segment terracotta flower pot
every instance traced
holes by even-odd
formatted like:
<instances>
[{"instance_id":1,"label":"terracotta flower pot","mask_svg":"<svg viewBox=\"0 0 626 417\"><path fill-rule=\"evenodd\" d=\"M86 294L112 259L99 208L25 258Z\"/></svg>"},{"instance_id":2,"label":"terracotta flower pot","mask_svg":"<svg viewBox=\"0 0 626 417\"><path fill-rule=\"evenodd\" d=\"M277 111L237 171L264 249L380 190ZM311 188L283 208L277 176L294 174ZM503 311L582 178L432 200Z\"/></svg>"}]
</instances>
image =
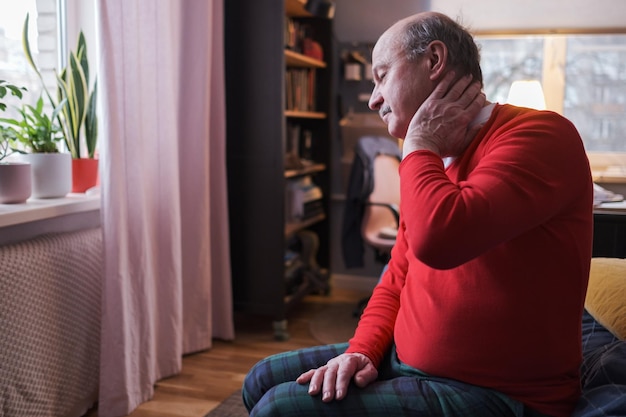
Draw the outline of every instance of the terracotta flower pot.
<instances>
[{"instance_id":1,"label":"terracotta flower pot","mask_svg":"<svg viewBox=\"0 0 626 417\"><path fill-rule=\"evenodd\" d=\"M8 163L0 163L0 204L24 203L31 196L32 188L31 178L32 176L30 163L10 162Z\"/></svg>"},{"instance_id":2,"label":"terracotta flower pot","mask_svg":"<svg viewBox=\"0 0 626 417\"><path fill-rule=\"evenodd\" d=\"M89 189L99 184L99 163L98 159L90 158L76 158L72 160L72 192L77 193L84 193Z\"/></svg>"}]
</instances>

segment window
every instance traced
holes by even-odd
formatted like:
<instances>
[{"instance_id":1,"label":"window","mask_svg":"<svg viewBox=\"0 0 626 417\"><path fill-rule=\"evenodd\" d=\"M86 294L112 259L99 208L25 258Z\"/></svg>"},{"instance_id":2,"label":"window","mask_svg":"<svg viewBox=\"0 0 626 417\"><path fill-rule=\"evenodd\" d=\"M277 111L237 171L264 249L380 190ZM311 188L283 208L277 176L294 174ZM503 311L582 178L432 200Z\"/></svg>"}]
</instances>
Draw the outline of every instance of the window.
<instances>
[{"instance_id":1,"label":"window","mask_svg":"<svg viewBox=\"0 0 626 417\"><path fill-rule=\"evenodd\" d=\"M55 68L58 68L56 0L22 0L18 2L11 0L0 0L0 51L0 78L8 81L16 85L26 87L28 91L25 95L23 102L33 104L38 98L42 91L41 82L34 71L27 62L22 45L22 35L23 25L27 14L29 14L29 38L34 58L41 69L47 86L55 86ZM15 111L11 105L19 105L18 101L12 101L8 96L6 100L10 105L7 110L12 117Z\"/></svg>"},{"instance_id":2,"label":"window","mask_svg":"<svg viewBox=\"0 0 626 417\"><path fill-rule=\"evenodd\" d=\"M477 43L481 46L482 62L486 92L488 99L502 103L506 101L509 88L514 80L535 79L542 82L548 108L562 114L573 122L579 131L588 152L619 153L626 152L626 141L623 136L626 126L626 34L557 34L547 35L476 36Z\"/></svg>"},{"instance_id":3,"label":"window","mask_svg":"<svg viewBox=\"0 0 626 417\"><path fill-rule=\"evenodd\" d=\"M26 60L22 45L22 31L26 14L29 13L29 38L33 56L42 73L48 89L52 92L56 91L56 73L65 63L62 59L68 49L63 43L67 42L75 44L81 27L86 27L85 33L89 45L93 45L89 51L90 59L97 58L94 28L95 24L95 0L0 0L0 78L16 85L29 88L22 103L34 104L42 92L41 81ZM56 199L43 199L31 204L29 199L25 205L3 204L0 216L0 227L14 227L35 221L46 221L45 229L51 231L67 231L68 222L57 222L56 217L97 210L99 206L99 196L77 195L62 200ZM30 238L35 229L28 227L12 229L11 240L19 240ZM14 110L12 105L20 105L19 101L13 101L7 96L8 111ZM97 63L91 67L97 70ZM15 113L6 116L16 117ZM48 99L43 101L49 106Z\"/></svg>"},{"instance_id":4,"label":"window","mask_svg":"<svg viewBox=\"0 0 626 417\"><path fill-rule=\"evenodd\" d=\"M626 141L624 137L626 126L626 35L604 35L584 36L568 36L565 70L565 88L563 114L575 123L584 139L587 150L626 152Z\"/></svg>"}]
</instances>

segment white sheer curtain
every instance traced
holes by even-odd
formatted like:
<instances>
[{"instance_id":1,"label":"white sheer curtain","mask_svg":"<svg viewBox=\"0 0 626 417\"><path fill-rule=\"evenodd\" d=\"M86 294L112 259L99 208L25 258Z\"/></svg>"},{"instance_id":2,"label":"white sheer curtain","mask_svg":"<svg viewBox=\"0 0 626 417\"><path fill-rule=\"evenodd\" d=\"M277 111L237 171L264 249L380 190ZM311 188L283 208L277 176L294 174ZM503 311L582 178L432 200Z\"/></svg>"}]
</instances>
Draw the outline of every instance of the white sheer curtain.
<instances>
[{"instance_id":1,"label":"white sheer curtain","mask_svg":"<svg viewBox=\"0 0 626 417\"><path fill-rule=\"evenodd\" d=\"M181 371L182 354L210 348L213 337L231 340L234 336L231 297L225 159L225 131L222 29L222 0L98 0L98 30L101 55L99 88L104 106L101 121L101 177L105 264L103 291L100 394L98 410L99 417L124 416L152 396L154 382Z\"/></svg>"}]
</instances>

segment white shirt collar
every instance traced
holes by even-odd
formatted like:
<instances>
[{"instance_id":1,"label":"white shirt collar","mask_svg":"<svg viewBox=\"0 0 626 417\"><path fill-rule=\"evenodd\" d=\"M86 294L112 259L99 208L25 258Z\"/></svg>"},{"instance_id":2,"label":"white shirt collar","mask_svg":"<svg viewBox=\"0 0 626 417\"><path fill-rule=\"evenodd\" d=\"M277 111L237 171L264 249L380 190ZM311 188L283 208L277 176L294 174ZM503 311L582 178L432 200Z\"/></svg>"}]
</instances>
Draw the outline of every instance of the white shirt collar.
<instances>
[{"instance_id":1,"label":"white shirt collar","mask_svg":"<svg viewBox=\"0 0 626 417\"><path fill-rule=\"evenodd\" d=\"M482 108L478 114L475 118L469 125L470 128L478 125L482 125L486 123L491 116L496 103L490 103ZM447 157L443 158L444 166L446 169L457 157Z\"/></svg>"}]
</instances>

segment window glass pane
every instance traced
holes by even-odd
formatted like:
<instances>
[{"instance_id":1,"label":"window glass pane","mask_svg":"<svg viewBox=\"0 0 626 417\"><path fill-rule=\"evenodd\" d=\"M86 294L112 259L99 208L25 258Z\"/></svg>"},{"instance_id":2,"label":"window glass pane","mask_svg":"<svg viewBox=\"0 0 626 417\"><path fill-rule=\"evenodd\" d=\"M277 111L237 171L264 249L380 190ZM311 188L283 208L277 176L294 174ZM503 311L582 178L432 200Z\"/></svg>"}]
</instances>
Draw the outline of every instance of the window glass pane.
<instances>
[{"instance_id":1,"label":"window glass pane","mask_svg":"<svg viewBox=\"0 0 626 417\"><path fill-rule=\"evenodd\" d=\"M512 81L533 79L541 80L543 60L543 37L535 36L521 36L517 37L475 37L481 51L481 64L486 95L488 100L505 104Z\"/></svg>"},{"instance_id":2,"label":"window glass pane","mask_svg":"<svg viewBox=\"0 0 626 417\"><path fill-rule=\"evenodd\" d=\"M611 152L626 152L626 141L624 134L626 127L626 35L568 35L565 74L566 81L563 112L578 128L588 151Z\"/></svg>"},{"instance_id":3,"label":"window glass pane","mask_svg":"<svg viewBox=\"0 0 626 417\"><path fill-rule=\"evenodd\" d=\"M512 36L477 36L476 40L481 48L482 64L486 95L489 100L502 103L506 102L511 83L516 80L527 79L545 80L543 57L565 57L565 62L555 61L559 68L552 68L548 80L555 83L543 86L546 98L550 95L552 103L560 103L556 110L572 121L580 132L587 151L598 152L626 152L626 140L621 136L626 129L626 34L574 34L566 36L566 42L543 42L552 35Z\"/></svg>"},{"instance_id":4,"label":"window glass pane","mask_svg":"<svg viewBox=\"0 0 626 417\"><path fill-rule=\"evenodd\" d=\"M0 39L0 78L16 85L25 87L29 90L23 101L32 104L36 101L41 91L41 82L26 60L22 45L22 30L26 15L30 12L29 27L29 38L33 54L36 60L38 54L37 13L35 0L0 0ZM4 100L10 105L7 109L9 115L15 116L13 105L20 105L17 101L13 100L7 95Z\"/></svg>"}]
</instances>

